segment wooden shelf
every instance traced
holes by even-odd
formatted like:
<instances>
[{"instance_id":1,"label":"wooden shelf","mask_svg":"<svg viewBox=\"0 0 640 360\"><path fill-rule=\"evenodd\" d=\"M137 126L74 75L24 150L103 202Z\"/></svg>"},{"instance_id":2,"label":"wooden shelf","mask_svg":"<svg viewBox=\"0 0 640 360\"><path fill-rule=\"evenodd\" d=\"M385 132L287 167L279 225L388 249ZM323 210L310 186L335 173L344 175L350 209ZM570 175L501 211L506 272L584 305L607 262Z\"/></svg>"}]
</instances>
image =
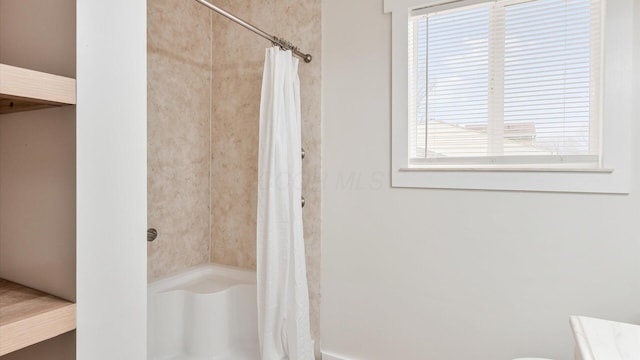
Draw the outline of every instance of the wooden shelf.
<instances>
[{"instance_id":1,"label":"wooden shelf","mask_svg":"<svg viewBox=\"0 0 640 360\"><path fill-rule=\"evenodd\" d=\"M42 292L2 279L0 279L0 356L51 338L75 329L76 325L76 305L72 303Z\"/></svg>"},{"instance_id":2,"label":"wooden shelf","mask_svg":"<svg viewBox=\"0 0 640 360\"><path fill-rule=\"evenodd\" d=\"M40 109L55 106L71 105L76 103L76 80L71 78L25 69L4 64L0 64L0 114Z\"/></svg>"}]
</instances>

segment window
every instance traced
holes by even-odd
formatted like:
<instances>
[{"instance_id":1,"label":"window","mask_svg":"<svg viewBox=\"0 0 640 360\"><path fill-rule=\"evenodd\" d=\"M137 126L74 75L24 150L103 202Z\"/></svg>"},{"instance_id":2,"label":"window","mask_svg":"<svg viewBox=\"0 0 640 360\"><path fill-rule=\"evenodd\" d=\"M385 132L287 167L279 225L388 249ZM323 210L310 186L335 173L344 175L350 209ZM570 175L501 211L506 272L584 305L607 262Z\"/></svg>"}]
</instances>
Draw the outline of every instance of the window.
<instances>
[{"instance_id":1,"label":"window","mask_svg":"<svg viewBox=\"0 0 640 360\"><path fill-rule=\"evenodd\" d=\"M633 0L385 0L385 11L393 13L392 79L392 186L405 187L468 188L546 191L609 192L628 192L630 180L632 97Z\"/></svg>"},{"instance_id":2,"label":"window","mask_svg":"<svg viewBox=\"0 0 640 360\"><path fill-rule=\"evenodd\" d=\"M434 6L413 10L409 23L409 108L410 166L449 165L482 166L486 164L540 166L600 167L599 127L600 79L600 21L599 0L506 0L458 7Z\"/></svg>"}]
</instances>

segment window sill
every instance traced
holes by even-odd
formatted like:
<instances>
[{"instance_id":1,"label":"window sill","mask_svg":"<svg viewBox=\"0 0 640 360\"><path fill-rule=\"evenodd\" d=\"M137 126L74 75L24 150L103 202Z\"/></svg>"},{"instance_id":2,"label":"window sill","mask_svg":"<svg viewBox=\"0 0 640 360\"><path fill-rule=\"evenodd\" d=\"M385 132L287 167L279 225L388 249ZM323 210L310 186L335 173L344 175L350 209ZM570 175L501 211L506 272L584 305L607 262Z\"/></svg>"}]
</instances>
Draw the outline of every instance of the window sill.
<instances>
[{"instance_id":1,"label":"window sill","mask_svg":"<svg viewBox=\"0 0 640 360\"><path fill-rule=\"evenodd\" d=\"M487 167L470 167L448 166L439 166L435 167L425 167L403 168L398 169L401 172L505 172L509 173L514 172L537 173L545 172L558 173L613 173L615 169L603 168L536 168L532 167L522 168Z\"/></svg>"},{"instance_id":2,"label":"window sill","mask_svg":"<svg viewBox=\"0 0 640 360\"><path fill-rule=\"evenodd\" d=\"M628 165L618 163L601 168L539 168L529 167L513 168L499 167L491 168L486 166L474 167L416 167L400 166L392 172L392 187L400 188L452 189L539 192L585 193L628 194L630 190L630 174Z\"/></svg>"}]
</instances>

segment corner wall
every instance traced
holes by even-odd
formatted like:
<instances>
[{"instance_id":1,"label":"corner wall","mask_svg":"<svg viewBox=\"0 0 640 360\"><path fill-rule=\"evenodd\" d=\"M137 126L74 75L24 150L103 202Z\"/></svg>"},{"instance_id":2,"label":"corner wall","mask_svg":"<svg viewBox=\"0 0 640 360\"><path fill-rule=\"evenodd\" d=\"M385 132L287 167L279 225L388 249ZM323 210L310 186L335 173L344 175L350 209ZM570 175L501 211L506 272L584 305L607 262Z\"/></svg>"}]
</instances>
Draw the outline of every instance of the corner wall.
<instances>
[{"instance_id":1,"label":"corner wall","mask_svg":"<svg viewBox=\"0 0 640 360\"><path fill-rule=\"evenodd\" d=\"M574 343L569 324L569 316L576 314L640 324L640 222L640 142L636 141L633 157L632 194L624 196L616 195L403 189L390 189L391 18L383 13L382 1L354 0L323 0L323 171L322 324L322 349L337 359L405 359L490 360L522 357L573 358ZM640 126L635 125L635 139L640 138Z\"/></svg>"},{"instance_id":2,"label":"corner wall","mask_svg":"<svg viewBox=\"0 0 640 360\"><path fill-rule=\"evenodd\" d=\"M77 2L77 247L77 358L83 360L146 359L146 288L147 266L145 237L147 217L147 149L146 2L123 0L85 0Z\"/></svg>"}]
</instances>

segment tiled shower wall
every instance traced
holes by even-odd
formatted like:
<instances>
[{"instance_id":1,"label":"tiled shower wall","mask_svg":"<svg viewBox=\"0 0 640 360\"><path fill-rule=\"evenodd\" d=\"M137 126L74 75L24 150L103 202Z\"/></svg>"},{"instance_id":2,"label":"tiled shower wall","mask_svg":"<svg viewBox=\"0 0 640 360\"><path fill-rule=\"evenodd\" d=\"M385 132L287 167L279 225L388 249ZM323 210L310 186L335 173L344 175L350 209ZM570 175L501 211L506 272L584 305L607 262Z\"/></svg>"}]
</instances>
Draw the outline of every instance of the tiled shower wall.
<instances>
[{"instance_id":1,"label":"tiled shower wall","mask_svg":"<svg viewBox=\"0 0 640 360\"><path fill-rule=\"evenodd\" d=\"M262 38L210 11L193 1L148 0L148 35L149 119L148 129L149 213L149 227L158 228L159 238L148 246L150 281L176 271L209 261L251 269L256 268L256 247L257 157L260 92L265 50L270 44ZM302 142L307 154L303 163L303 194L306 199L304 219L310 299L312 336L319 341L320 271L320 122L321 0L211 0L221 7L273 34L287 39L315 57L311 64L300 63L302 118Z\"/></svg>"},{"instance_id":2,"label":"tiled shower wall","mask_svg":"<svg viewBox=\"0 0 640 360\"><path fill-rule=\"evenodd\" d=\"M212 154L212 229L211 258L213 262L254 269L256 265L256 221L259 107L265 48L271 46L268 42L236 24L215 15L213 25ZM321 70L321 0L265 0L261 1L215 0L216 4L274 35L283 37L315 57L309 65L301 61L299 68L301 87L302 125L302 143L307 155L303 161L303 195L307 201L303 211L311 312L312 336L319 341L320 271L320 206Z\"/></svg>"},{"instance_id":3,"label":"tiled shower wall","mask_svg":"<svg viewBox=\"0 0 640 360\"><path fill-rule=\"evenodd\" d=\"M209 261L210 231L210 188L211 60L211 28L212 14L194 1L148 0L148 218L148 226L158 229L158 239L148 245L148 280L153 281L165 275Z\"/></svg>"}]
</instances>

